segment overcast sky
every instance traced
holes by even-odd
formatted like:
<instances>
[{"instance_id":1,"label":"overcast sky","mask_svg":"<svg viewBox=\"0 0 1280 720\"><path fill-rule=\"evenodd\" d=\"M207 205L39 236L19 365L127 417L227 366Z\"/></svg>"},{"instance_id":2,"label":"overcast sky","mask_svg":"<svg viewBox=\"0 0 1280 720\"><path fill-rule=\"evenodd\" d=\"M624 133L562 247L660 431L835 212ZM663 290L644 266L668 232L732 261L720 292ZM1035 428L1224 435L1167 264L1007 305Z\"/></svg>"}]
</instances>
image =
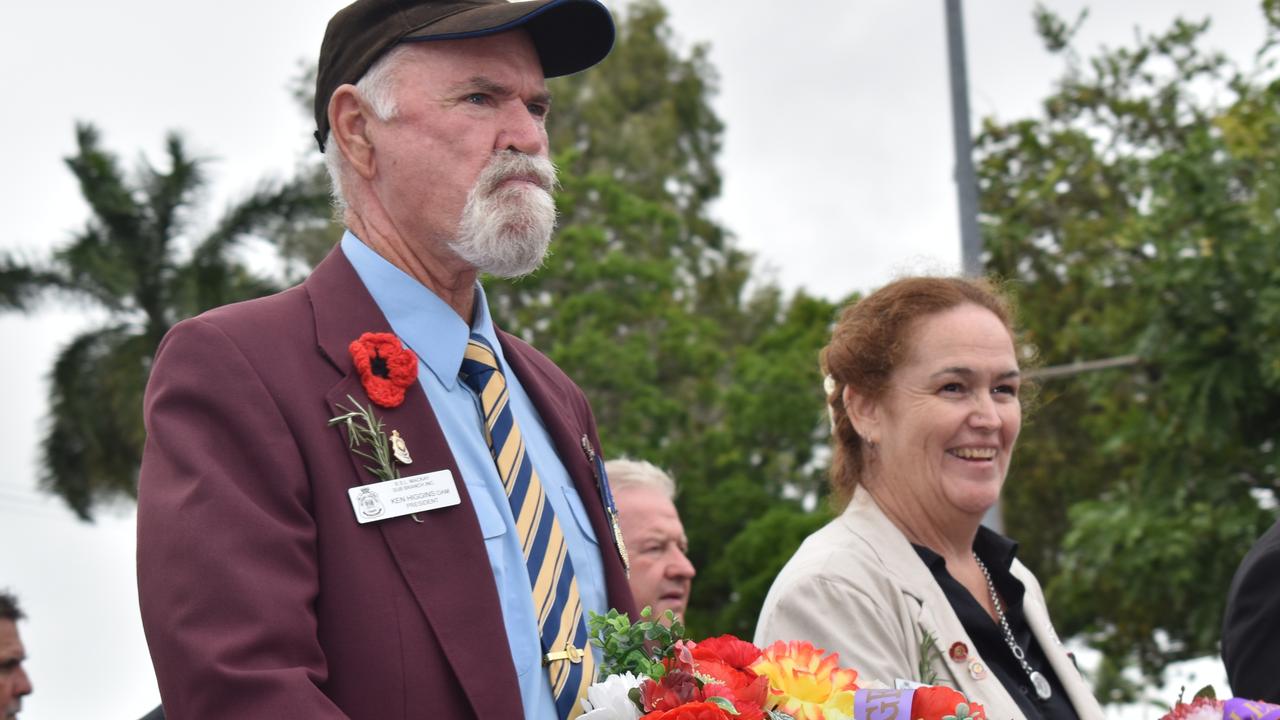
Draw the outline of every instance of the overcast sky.
<instances>
[{"instance_id":1,"label":"overcast sky","mask_svg":"<svg viewBox=\"0 0 1280 720\"><path fill-rule=\"evenodd\" d=\"M784 3L761 0L669 0L675 32L681 43L709 42L722 85L716 104L726 125L720 219L781 284L833 298L877 286L899 271L955 269L959 259L942 0L814 0ZM74 121L94 121L107 145L131 165L143 154L160 163L165 132L179 130L198 154L212 158L210 195L197 224L207 223L263 176L284 176L313 149L310 123L286 92L301 64L314 62L326 21L343 3L338 0L223 0L217 3L73 0L57 3L23 3L8 9L0 30L0 59L6 93L0 147L4 162L0 214L8 223L0 248L39 255L69 238L88 212L62 159L74 151ZM0 584L18 592L30 617L21 627L35 688L23 720L138 718L158 700L138 617L133 575L133 508L105 510L93 526L76 522L60 503L35 490L37 439L45 418L46 376L59 349L96 318L78 309L51 307L31 318L0 314L0 367L11 380L0 427ZM965 6L972 114L1009 119L1035 113L1061 67L1041 49L1032 29L1030 2L986 0ZM1082 37L1085 48L1129 43L1135 28L1164 29L1174 16L1215 18L1210 43L1244 60L1262 41L1262 17L1253 0L1128 0L1096 3ZM1083 3L1053 0L1046 5L1072 17Z\"/></svg>"}]
</instances>

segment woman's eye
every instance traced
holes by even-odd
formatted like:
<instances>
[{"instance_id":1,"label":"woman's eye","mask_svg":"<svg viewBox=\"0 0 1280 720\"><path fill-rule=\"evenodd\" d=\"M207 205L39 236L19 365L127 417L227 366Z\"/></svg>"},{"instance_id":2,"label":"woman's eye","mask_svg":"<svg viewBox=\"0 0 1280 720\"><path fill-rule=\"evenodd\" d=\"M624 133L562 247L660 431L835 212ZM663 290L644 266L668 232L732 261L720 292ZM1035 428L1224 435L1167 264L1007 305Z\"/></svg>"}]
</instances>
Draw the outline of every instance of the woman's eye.
<instances>
[{"instance_id":1,"label":"woman's eye","mask_svg":"<svg viewBox=\"0 0 1280 720\"><path fill-rule=\"evenodd\" d=\"M964 387L961 383L955 382L947 383L941 386L940 391L946 393L959 393L964 391Z\"/></svg>"},{"instance_id":2,"label":"woman's eye","mask_svg":"<svg viewBox=\"0 0 1280 720\"><path fill-rule=\"evenodd\" d=\"M996 394L1003 394L1016 397L1018 393L1018 387L1011 385L1001 385L992 390Z\"/></svg>"}]
</instances>

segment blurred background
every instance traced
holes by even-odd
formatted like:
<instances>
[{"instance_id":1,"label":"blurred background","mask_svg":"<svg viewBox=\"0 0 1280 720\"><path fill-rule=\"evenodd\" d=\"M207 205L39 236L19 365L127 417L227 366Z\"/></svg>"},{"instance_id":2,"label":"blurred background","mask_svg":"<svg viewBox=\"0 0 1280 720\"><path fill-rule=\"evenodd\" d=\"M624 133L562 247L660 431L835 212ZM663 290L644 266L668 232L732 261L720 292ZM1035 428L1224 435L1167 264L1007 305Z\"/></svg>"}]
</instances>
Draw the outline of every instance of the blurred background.
<instances>
[{"instance_id":1,"label":"blurred background","mask_svg":"<svg viewBox=\"0 0 1280 720\"><path fill-rule=\"evenodd\" d=\"M1115 717L1150 717L1183 686L1226 685L1215 652L1229 577L1252 541L1274 520L1280 428L1280 90L1273 64L1280 12L1275 0L968 3L963 9L985 269L1009 280L1042 367L1119 358L1113 369L1048 376L1005 488L1003 524L1046 587L1058 629L1080 653ZM827 433L817 356L839 305L905 272L958 272L960 257L944 2L697 0L610 2L621 25L618 47L599 69L553 83L552 146L562 170L561 227L549 265L531 279L489 286L497 318L557 360L591 397L607 452L649 459L675 474L697 575L688 620L693 633L750 632L768 583L802 537L830 517L823 496ZM159 702L136 608L132 495L142 434L139 403L149 358L162 331L186 314L296 282L334 241L314 146L307 82L327 20L344 2L73 2L14 7L0 29L4 90L0 257L0 368L11 378L0 418L0 586L16 591L29 617L20 627L35 688L23 719L136 718Z\"/></svg>"}]
</instances>

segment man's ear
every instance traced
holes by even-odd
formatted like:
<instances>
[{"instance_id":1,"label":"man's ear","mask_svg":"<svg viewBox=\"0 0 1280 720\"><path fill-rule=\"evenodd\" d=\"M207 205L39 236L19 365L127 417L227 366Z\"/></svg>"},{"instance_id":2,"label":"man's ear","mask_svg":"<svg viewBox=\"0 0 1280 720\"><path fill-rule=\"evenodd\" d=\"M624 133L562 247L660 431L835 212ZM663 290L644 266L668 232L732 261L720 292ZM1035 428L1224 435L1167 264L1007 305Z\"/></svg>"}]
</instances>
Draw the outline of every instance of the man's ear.
<instances>
[{"instance_id":1,"label":"man's ear","mask_svg":"<svg viewBox=\"0 0 1280 720\"><path fill-rule=\"evenodd\" d=\"M858 434L866 441L874 445L880 443L882 427L882 410L879 403L857 392L850 386L846 385L843 390L842 398L847 416Z\"/></svg>"},{"instance_id":2,"label":"man's ear","mask_svg":"<svg viewBox=\"0 0 1280 720\"><path fill-rule=\"evenodd\" d=\"M326 152L341 152L345 157L350 168L367 181L371 179L376 169L373 144L369 134L369 109L363 103L354 85L344 84L335 90L328 107L328 116L333 138L332 146Z\"/></svg>"}]
</instances>

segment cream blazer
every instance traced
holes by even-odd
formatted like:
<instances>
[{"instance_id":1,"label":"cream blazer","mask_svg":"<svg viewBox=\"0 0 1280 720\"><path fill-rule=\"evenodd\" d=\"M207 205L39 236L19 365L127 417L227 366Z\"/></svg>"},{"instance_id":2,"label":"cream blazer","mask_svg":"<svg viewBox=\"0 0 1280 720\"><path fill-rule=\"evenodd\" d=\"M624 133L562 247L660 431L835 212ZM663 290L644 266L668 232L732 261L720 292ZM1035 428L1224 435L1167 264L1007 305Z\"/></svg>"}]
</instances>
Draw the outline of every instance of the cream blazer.
<instances>
[{"instance_id":1,"label":"cream blazer","mask_svg":"<svg viewBox=\"0 0 1280 720\"><path fill-rule=\"evenodd\" d=\"M900 530L885 516L866 491L858 491L844 513L806 539L775 580L764 603L753 641L761 648L778 640L807 640L824 649L839 653L841 666L858 670L860 680L875 680L892 687L897 678L919 681L922 647L926 632L934 638L929 664L938 684L951 686L985 707L989 720L1024 720L1017 704L990 670L978 678L969 671L969 661L977 657L975 647L939 585ZM1049 619L1041 587L1030 571L1016 559L1011 571L1026 587L1023 612L1081 720L1094 720L1104 717L1100 706L1059 641ZM948 649L956 642L964 643L970 658L959 663L948 658Z\"/></svg>"}]
</instances>

